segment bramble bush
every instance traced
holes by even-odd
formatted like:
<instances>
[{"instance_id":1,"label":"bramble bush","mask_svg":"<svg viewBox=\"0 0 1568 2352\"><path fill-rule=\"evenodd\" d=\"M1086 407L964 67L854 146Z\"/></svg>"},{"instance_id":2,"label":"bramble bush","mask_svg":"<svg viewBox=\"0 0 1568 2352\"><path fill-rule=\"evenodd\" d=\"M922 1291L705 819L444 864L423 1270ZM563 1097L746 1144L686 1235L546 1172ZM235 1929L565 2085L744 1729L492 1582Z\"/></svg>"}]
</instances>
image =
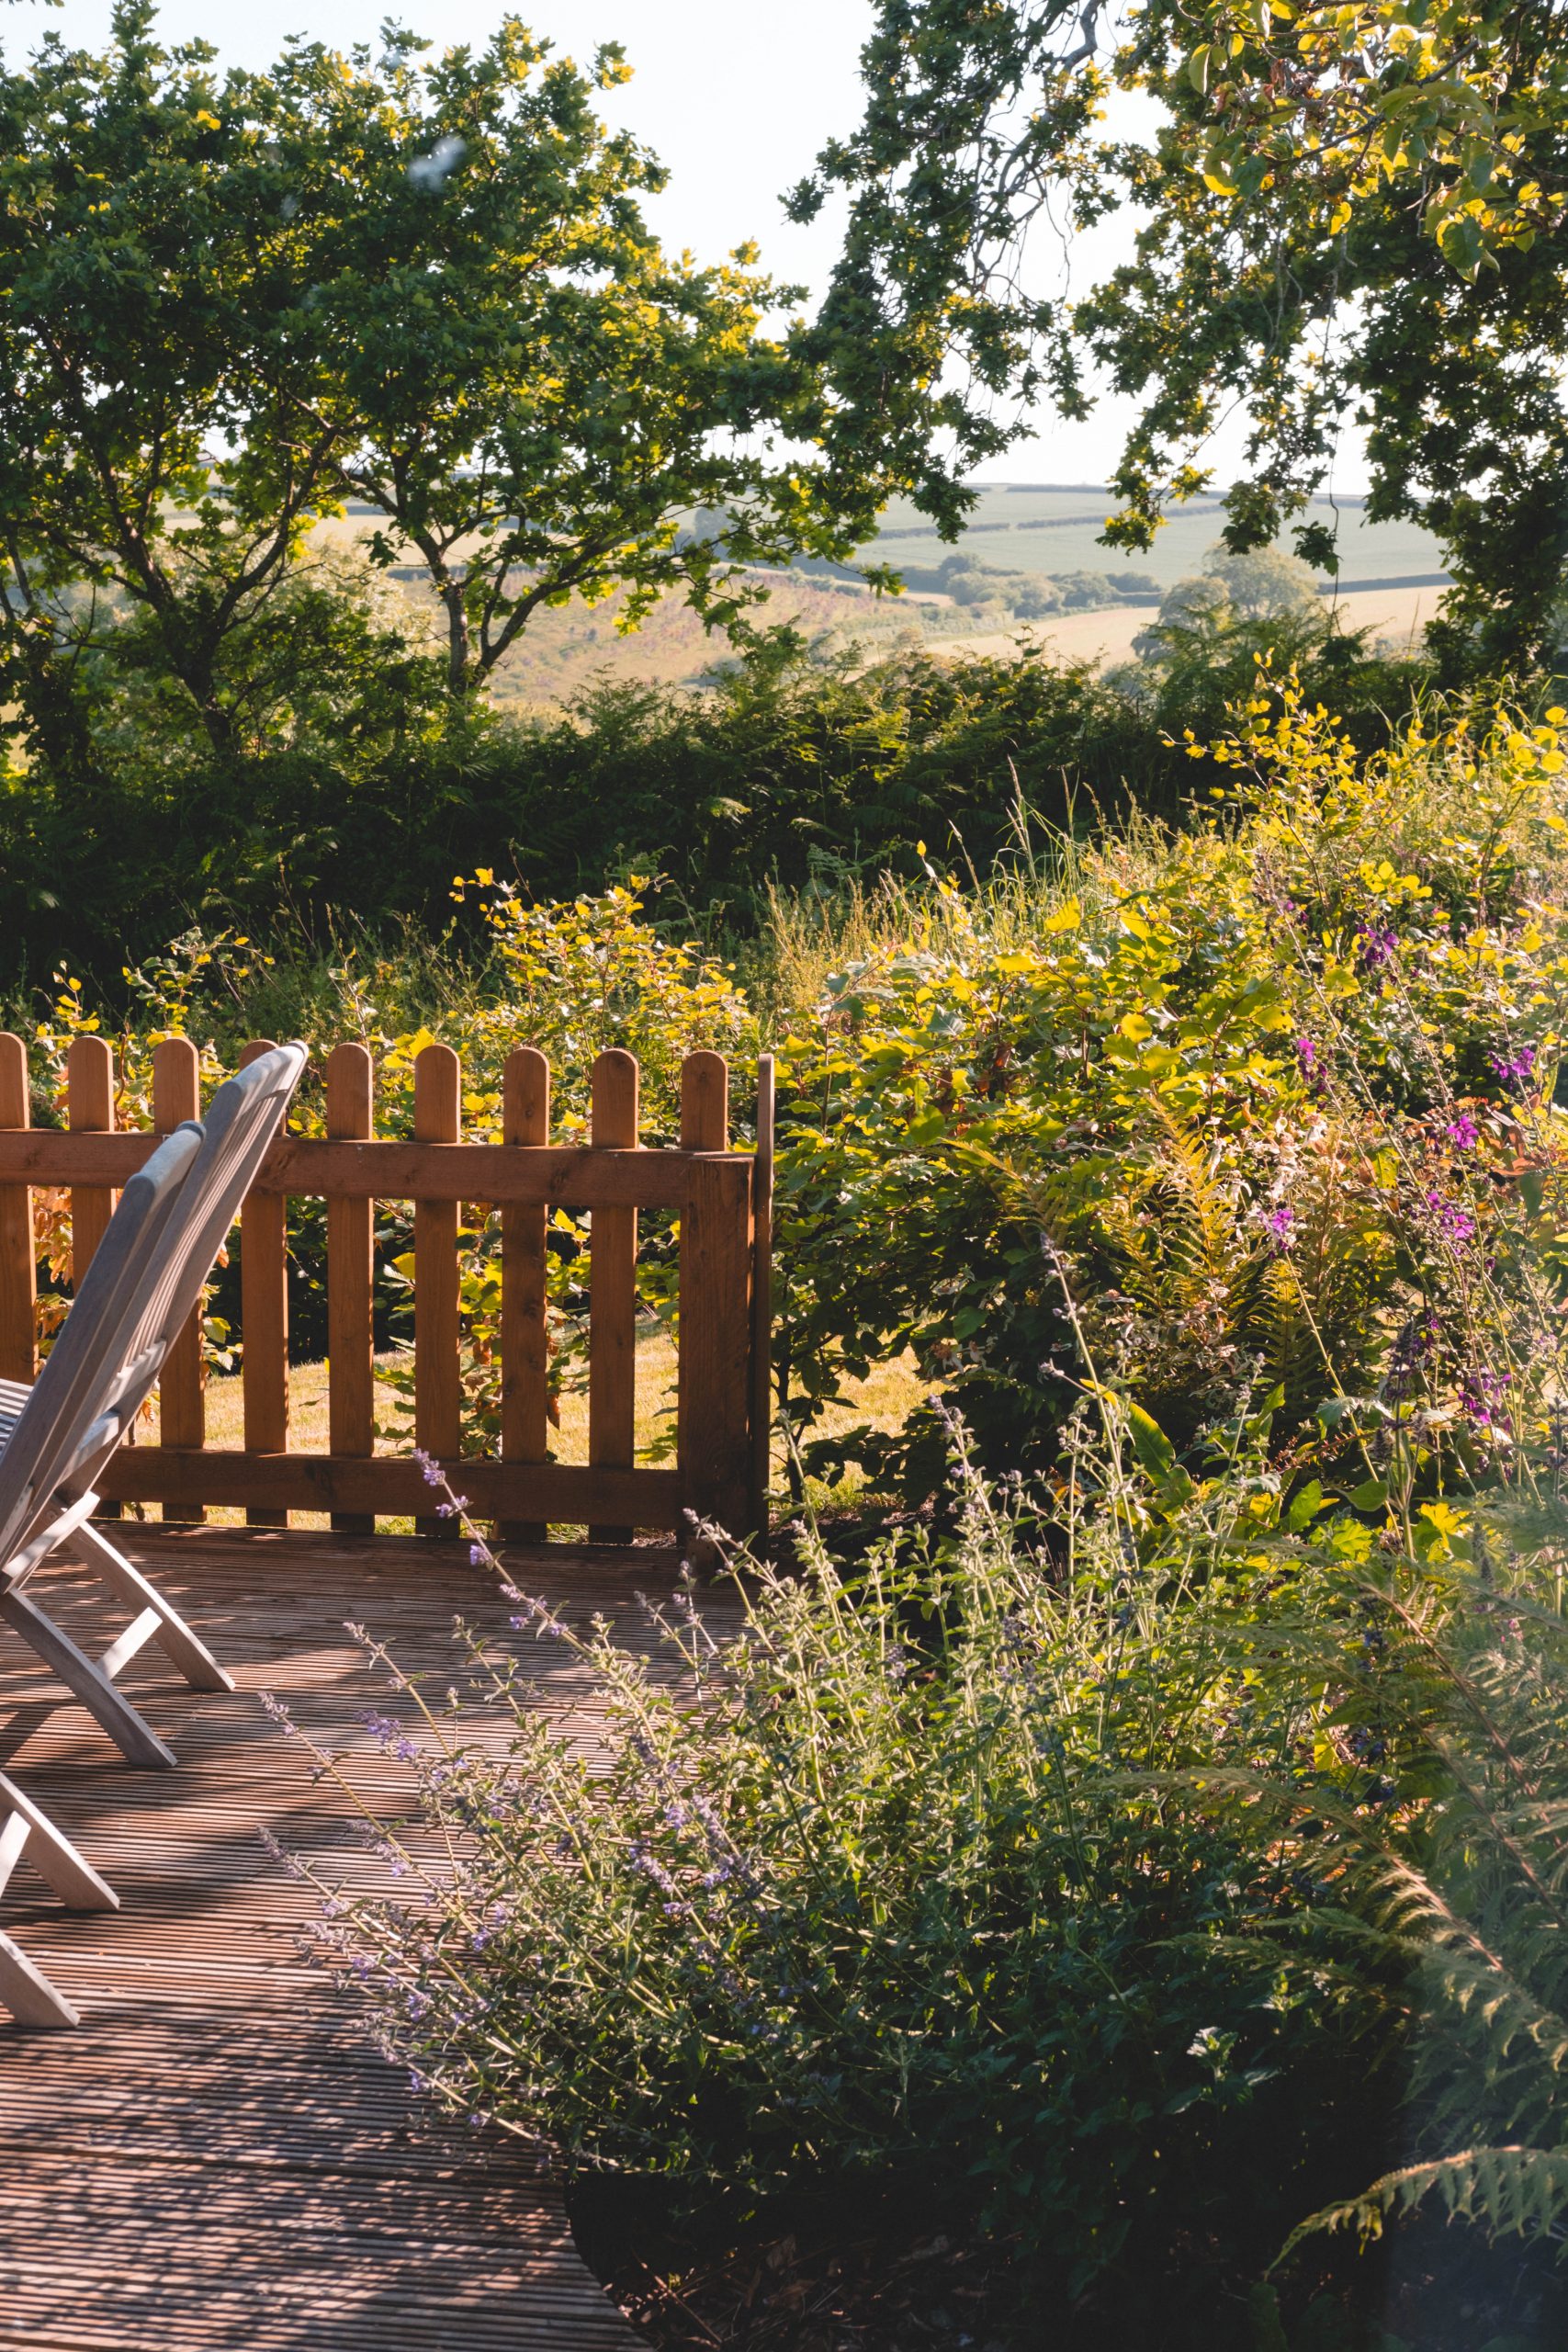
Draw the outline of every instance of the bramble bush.
<instances>
[{"instance_id":1,"label":"bramble bush","mask_svg":"<svg viewBox=\"0 0 1568 2352\"><path fill-rule=\"evenodd\" d=\"M1038 872L1032 922L1021 922L1016 890L968 892L933 867L921 919L835 970L782 1042L781 1235L790 1411L812 1467L858 1461L877 1483L929 1494L940 1474L941 1428L929 1412L893 1435L869 1428L813 1444L810 1425L850 1377L904 1348L964 1415L992 1469L1045 1466L1076 1379L1094 1371L1127 1388L1183 1443L1260 1364L1285 1391L1280 1433L1289 1438L1325 1397L1415 1398L1472 1472L1556 1365L1541 1292L1560 1281L1567 1206L1560 1123L1551 1102L1568 989L1568 938L1556 896L1562 872L1561 711L1532 729L1502 710L1434 733L1417 719L1384 752L1363 760L1337 721L1264 670L1238 732L1207 755L1229 782L1210 820L1174 838L1117 834ZM1064 1323L1057 1280L1064 1267L1084 1307L1080 1335Z\"/></svg>"}]
</instances>

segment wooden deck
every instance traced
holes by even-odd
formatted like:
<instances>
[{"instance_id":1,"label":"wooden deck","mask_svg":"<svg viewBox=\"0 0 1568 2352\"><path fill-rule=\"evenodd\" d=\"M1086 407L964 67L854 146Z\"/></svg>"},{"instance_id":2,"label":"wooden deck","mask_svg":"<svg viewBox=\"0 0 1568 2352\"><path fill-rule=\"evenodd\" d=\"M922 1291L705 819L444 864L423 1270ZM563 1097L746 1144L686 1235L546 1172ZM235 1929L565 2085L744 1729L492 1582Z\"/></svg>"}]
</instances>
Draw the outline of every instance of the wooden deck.
<instances>
[{"instance_id":1,"label":"wooden deck","mask_svg":"<svg viewBox=\"0 0 1568 2352\"><path fill-rule=\"evenodd\" d=\"M612 2352L641 2341L576 2256L558 2197L530 2162L495 2134L462 2135L439 2123L371 2047L355 2011L300 1955L295 1940L316 1899L266 1857L258 1832L268 1827L296 1851L339 1855L360 1880L374 1865L350 1861L360 1835L345 1796L310 1779L309 1757L269 1721L255 1694L273 1688L325 1745L355 1749L355 1783L392 1814L406 1801L407 1780L376 1750L356 1717L385 1699L342 1626L361 1618L414 1668L444 1665L455 1611L503 1629L506 1611L460 1546L256 1531L146 1529L129 1544L237 1676L236 1695L193 1694L145 1651L123 1682L182 1759L177 1772L137 1773L0 1626L0 1758L117 1888L123 1908L111 1917L68 1916L21 1871L3 1907L5 1923L85 2013L80 2031L29 2035L0 2022L0 2346L40 2352L413 2351L462 2346L464 2352ZM635 1589L668 1585L672 1555L573 1552L508 1555L525 1583L579 1618L604 1608L640 1639ZM526 1651L543 1706L558 1713L584 1694L575 1662L541 1645ZM91 1628L96 1611L66 1569L45 1571L69 1628Z\"/></svg>"}]
</instances>

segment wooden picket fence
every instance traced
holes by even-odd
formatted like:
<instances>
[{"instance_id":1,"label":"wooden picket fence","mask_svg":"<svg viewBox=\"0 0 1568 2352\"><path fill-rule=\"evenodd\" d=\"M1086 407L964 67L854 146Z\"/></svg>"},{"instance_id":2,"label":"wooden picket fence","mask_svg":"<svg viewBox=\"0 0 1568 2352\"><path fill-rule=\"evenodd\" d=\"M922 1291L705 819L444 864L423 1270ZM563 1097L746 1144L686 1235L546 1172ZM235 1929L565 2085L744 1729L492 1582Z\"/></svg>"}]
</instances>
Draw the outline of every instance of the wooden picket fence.
<instances>
[{"instance_id":1,"label":"wooden picket fence","mask_svg":"<svg viewBox=\"0 0 1568 2352\"><path fill-rule=\"evenodd\" d=\"M691 1514L740 1532L763 1524L768 1469L773 1062L761 1065L756 1152L728 1149L728 1069L722 1055L697 1051L682 1063L680 1147L647 1149L639 1144L638 1064L628 1052L607 1050L593 1064L589 1144L550 1143L550 1069L543 1053L520 1046L505 1062L501 1143L461 1140L461 1064L450 1046L429 1044L414 1061L414 1140L375 1137L373 1058L360 1044L342 1043L325 1059L326 1137L283 1135L271 1150L240 1217L244 1448L206 1446L201 1344L195 1319L169 1357L160 1386L158 1442L122 1447L100 1482L106 1501L162 1504L165 1518L199 1520L209 1506L243 1507L250 1524L287 1525L290 1510L329 1513L340 1532L371 1532L378 1516L414 1516L422 1533L449 1533L412 1457L375 1451L372 1311L374 1202L412 1201L414 1225L414 1443L451 1469L476 1512L517 1539L543 1540L551 1527L587 1524L593 1541L628 1542L634 1530L681 1530ZM116 1131L113 1055L96 1035L74 1040L68 1067L68 1131L30 1126L26 1048L0 1034L0 1377L35 1376L37 1255L31 1187L70 1188L74 1283L92 1256L122 1186L167 1131L200 1113L199 1058L190 1040L171 1037L154 1048L152 1130ZM637 1215L657 1208L679 1216L678 1444L673 1468L634 1462ZM547 1220L558 1207L590 1216L589 1463L566 1464L547 1458ZM502 1229L501 1453L462 1456L457 1231L461 1203L500 1209ZM290 1194L326 1201L330 1450L313 1454L289 1449L286 1205Z\"/></svg>"}]
</instances>

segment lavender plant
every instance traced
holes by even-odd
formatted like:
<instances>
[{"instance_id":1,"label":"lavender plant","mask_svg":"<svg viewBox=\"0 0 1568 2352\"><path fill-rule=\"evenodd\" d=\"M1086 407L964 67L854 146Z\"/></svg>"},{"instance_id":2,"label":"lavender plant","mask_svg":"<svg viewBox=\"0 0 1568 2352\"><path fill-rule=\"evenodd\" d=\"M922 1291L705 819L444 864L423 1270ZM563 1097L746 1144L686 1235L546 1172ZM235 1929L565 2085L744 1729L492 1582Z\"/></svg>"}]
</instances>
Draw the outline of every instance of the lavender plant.
<instances>
[{"instance_id":1,"label":"lavender plant","mask_svg":"<svg viewBox=\"0 0 1568 2352\"><path fill-rule=\"evenodd\" d=\"M740 1630L721 1641L691 1584L648 1608L659 1661L651 1665L598 1620L586 1634L502 1579L508 1625L458 1629L468 1700L511 1711L506 1752L497 1755L366 1644L398 1695L366 1722L418 1774L418 1822L383 1847L400 1877L388 1899L352 1896L321 1874L323 1954L366 2002L384 2047L449 2112L541 2143L560 2165L664 2175L688 2209L721 2195L765 2204L810 2181L930 2205L1006 2245L1066 2298L1125 2301L1130 2281L1167 2274L1184 2238L1195 2309L1224 2275L1258 2271L1302 2214L1348 2183L1393 2104L1367 1986L1307 1966L1320 1882L1309 1839L1258 1835L1255 1784L1349 1796L1369 1774L1330 1730L1344 1689L1368 1683L1351 1569L1325 1541L1311 1581L1280 1574L1308 1545L1313 1509L1290 1510L1266 1464L1267 1412L1231 1429L1223 1475L1180 1489L1150 1478L1108 1399L1122 1442L1108 1450L1077 1424L1074 1476L1050 1544L1019 1490L991 1491L959 1447L953 1537L885 1547L851 1573L805 1532L792 1573L752 1562L737 1589ZM598 1753L574 1752L537 1713L525 1657L536 1641L567 1653L593 1683ZM1339 1678L1265 1676L1270 1651L1294 1654L1312 1638L1338 1656ZM1248 2193L1221 2212L1222 2184L1246 2179ZM432 1464L448 1513L465 1508Z\"/></svg>"}]
</instances>

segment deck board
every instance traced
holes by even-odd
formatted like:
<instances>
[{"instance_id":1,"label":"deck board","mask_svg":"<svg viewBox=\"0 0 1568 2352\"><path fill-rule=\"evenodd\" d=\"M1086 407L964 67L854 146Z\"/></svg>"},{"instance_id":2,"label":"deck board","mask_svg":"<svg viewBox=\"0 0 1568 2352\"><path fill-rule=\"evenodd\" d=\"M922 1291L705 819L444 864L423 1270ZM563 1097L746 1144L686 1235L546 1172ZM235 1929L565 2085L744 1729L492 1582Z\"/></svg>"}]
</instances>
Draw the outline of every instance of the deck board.
<instances>
[{"instance_id":1,"label":"deck board","mask_svg":"<svg viewBox=\"0 0 1568 2352\"><path fill-rule=\"evenodd\" d=\"M407 1805L407 1773L381 1755L356 1717L386 1701L343 1623L361 1619L411 1668L445 1673L454 1612L502 1632L506 1609L458 1545L274 1532L130 1527L127 1543L237 1677L235 1695L192 1693L152 1650L132 1662L123 1684L181 1758L176 1772L135 1772L4 1627L0 1627L0 1758L119 1893L118 1915L73 1917L18 1870L0 1917L84 2013L80 2031L28 2034L0 2021L0 2346L39 2352L361 2352L463 2346L465 2352L622 2352L642 2341L578 2259L558 2196L530 2155L495 2134L465 2134L437 2120L369 2044L358 2015L297 1949L316 1899L262 1849L262 1828L368 1885L376 1871L345 1794L311 1779L309 1756L268 1718L256 1694L274 1689L325 1745L348 1752L355 1787L388 1815ZM669 1586L671 1555L604 1555L559 1548L508 1557L522 1580L578 1621L604 1609L633 1640L645 1641L635 1590ZM525 1650L540 1704L572 1739L593 1740L585 1675L570 1656L543 1644ZM112 1624L71 1569L48 1570L49 1605L77 1635Z\"/></svg>"}]
</instances>

